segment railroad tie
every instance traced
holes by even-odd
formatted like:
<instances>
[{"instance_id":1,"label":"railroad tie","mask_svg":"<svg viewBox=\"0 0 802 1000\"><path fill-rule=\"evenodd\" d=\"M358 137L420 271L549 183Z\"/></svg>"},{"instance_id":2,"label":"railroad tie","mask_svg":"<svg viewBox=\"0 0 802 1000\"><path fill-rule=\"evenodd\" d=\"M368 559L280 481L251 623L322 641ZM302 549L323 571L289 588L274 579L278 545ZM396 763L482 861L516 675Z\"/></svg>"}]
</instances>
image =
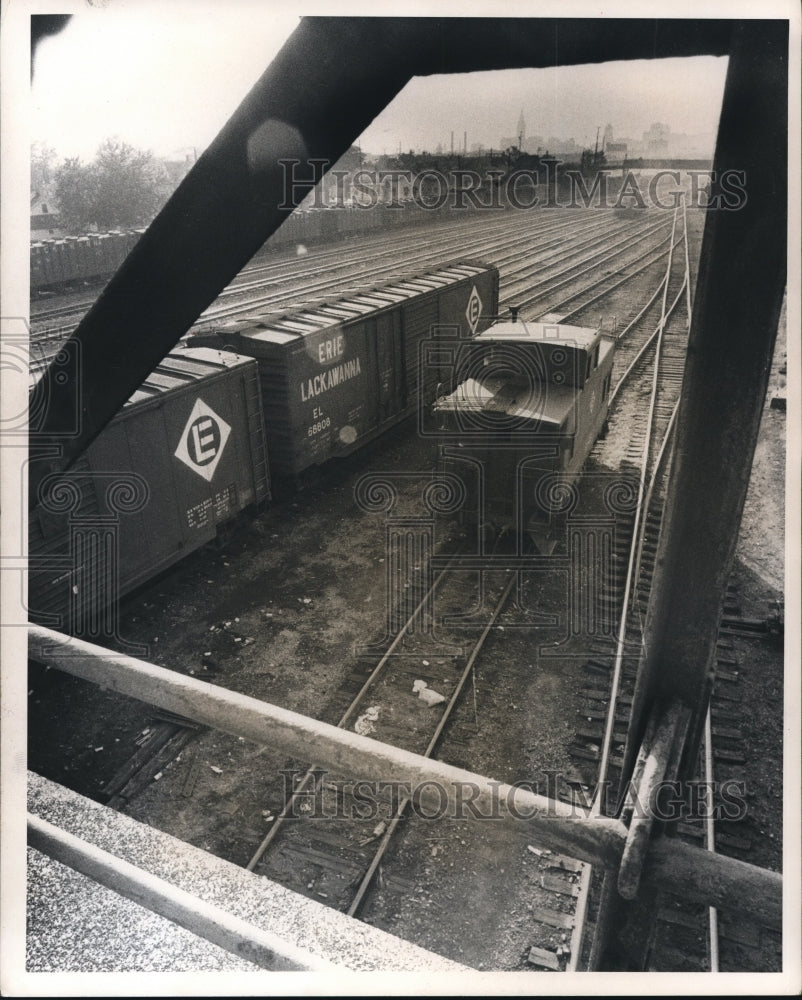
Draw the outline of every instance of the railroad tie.
<instances>
[{"instance_id":1,"label":"railroad tie","mask_svg":"<svg viewBox=\"0 0 802 1000\"><path fill-rule=\"evenodd\" d=\"M574 925L574 919L573 915L545 908L533 908L531 912L532 917L540 923L559 929L572 929Z\"/></svg>"},{"instance_id":2,"label":"railroad tie","mask_svg":"<svg viewBox=\"0 0 802 1000\"><path fill-rule=\"evenodd\" d=\"M532 945L527 957L527 961L531 964L553 971L560 971L561 967L557 955L553 952Z\"/></svg>"},{"instance_id":3,"label":"railroad tie","mask_svg":"<svg viewBox=\"0 0 802 1000\"><path fill-rule=\"evenodd\" d=\"M576 898L578 897L580 891L579 886L572 883L567 882L559 877L546 874L542 876L542 886L548 891Z\"/></svg>"}]
</instances>

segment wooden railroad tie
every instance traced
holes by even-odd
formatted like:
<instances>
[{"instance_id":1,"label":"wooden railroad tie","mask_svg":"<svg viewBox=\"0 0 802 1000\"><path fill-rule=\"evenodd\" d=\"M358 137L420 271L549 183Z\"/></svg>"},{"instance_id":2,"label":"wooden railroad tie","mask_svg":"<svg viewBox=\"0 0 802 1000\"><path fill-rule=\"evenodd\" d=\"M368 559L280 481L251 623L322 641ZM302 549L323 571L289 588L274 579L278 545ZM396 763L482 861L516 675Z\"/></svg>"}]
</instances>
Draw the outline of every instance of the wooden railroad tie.
<instances>
[{"instance_id":1,"label":"wooden railroad tie","mask_svg":"<svg viewBox=\"0 0 802 1000\"><path fill-rule=\"evenodd\" d=\"M560 965L558 957L554 952L534 946L532 946L528 954L527 961L531 964L553 971L560 971Z\"/></svg>"},{"instance_id":2,"label":"wooden railroad tie","mask_svg":"<svg viewBox=\"0 0 802 1000\"><path fill-rule=\"evenodd\" d=\"M580 873L585 867L584 863L576 859L563 855L552 855L547 859L549 867L553 867L565 871L572 873Z\"/></svg>"},{"instance_id":3,"label":"wooden railroad tie","mask_svg":"<svg viewBox=\"0 0 802 1000\"><path fill-rule=\"evenodd\" d=\"M560 929L572 929L574 925L574 919L573 915L543 908L533 908L532 915L534 919L543 924Z\"/></svg>"},{"instance_id":4,"label":"wooden railroad tie","mask_svg":"<svg viewBox=\"0 0 802 1000\"><path fill-rule=\"evenodd\" d=\"M575 898L579 896L579 887L572 883L567 882L559 877L546 874L542 876L542 885L546 890Z\"/></svg>"},{"instance_id":5,"label":"wooden railroad tie","mask_svg":"<svg viewBox=\"0 0 802 1000\"><path fill-rule=\"evenodd\" d=\"M189 765L181 790L184 797L191 797L197 784L201 771L201 765L198 760L194 760Z\"/></svg>"}]
</instances>

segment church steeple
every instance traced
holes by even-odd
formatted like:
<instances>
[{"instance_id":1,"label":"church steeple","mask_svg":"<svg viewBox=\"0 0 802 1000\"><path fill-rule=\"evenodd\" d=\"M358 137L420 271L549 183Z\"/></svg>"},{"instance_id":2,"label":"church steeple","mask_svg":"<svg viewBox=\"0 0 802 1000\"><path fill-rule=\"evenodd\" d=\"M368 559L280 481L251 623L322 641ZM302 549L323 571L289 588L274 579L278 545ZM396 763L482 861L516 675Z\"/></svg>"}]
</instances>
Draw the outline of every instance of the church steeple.
<instances>
[{"instance_id":1,"label":"church steeple","mask_svg":"<svg viewBox=\"0 0 802 1000\"><path fill-rule=\"evenodd\" d=\"M526 126L522 109L521 111L517 127L518 148L522 150L526 137Z\"/></svg>"}]
</instances>

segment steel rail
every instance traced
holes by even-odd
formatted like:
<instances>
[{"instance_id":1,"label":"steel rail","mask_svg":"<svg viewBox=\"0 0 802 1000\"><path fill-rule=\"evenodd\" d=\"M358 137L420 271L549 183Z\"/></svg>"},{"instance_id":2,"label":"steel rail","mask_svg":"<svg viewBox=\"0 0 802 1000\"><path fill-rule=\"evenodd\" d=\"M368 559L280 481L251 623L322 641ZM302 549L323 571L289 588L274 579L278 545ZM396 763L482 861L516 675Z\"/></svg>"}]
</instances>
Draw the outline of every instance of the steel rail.
<instances>
[{"instance_id":1,"label":"steel rail","mask_svg":"<svg viewBox=\"0 0 802 1000\"><path fill-rule=\"evenodd\" d=\"M440 248L420 253L421 245L416 245L416 258L419 267L429 261L435 261L442 257L444 261L450 261L457 252L463 258L492 251L496 248L511 245L520 250L521 234L500 231L492 236L480 236L466 246L463 241L454 246L459 236L451 234L440 239ZM273 302L287 303L286 309L294 297L335 288L341 289L340 294L344 294L340 277L302 287L288 299L286 291L215 308L211 307L198 317L197 323L213 322L268 306ZM397 260L384 266L368 268L358 280L374 280L380 276L399 272L401 263ZM544 229L536 228L526 234L526 238L531 240L526 249L535 248ZM567 227L563 224L544 231L564 231ZM433 263L427 266L440 266Z\"/></svg>"},{"instance_id":2,"label":"steel rail","mask_svg":"<svg viewBox=\"0 0 802 1000\"><path fill-rule=\"evenodd\" d=\"M351 235L365 239L353 241L354 249L359 241L359 251L365 251L365 259L375 259L375 257L409 249L411 242L420 247L420 242L412 239L412 235L434 236L440 234L443 241L452 240L465 234L473 234L476 229L475 217L466 222L449 220L438 224L433 223L428 226L414 227L414 233L408 229L401 235L393 237L357 233ZM338 244L338 250L319 254L313 258L311 254L304 258L304 264L316 266L307 266L293 274L287 275L279 270L291 261L276 262L244 268L236 278L243 277L253 271L269 270L276 272L276 280L323 272L332 268L328 257L335 257L335 264L344 268L350 263L343 263L342 247ZM526 234L534 236L559 232L578 232L573 223L557 222L543 223L540 218ZM482 227L488 236L493 232L498 236L509 230L509 219L495 216ZM238 289L235 278L220 295L227 294ZM381 253L370 254L371 247L382 248ZM577 230L581 233L594 228L590 224L584 229ZM433 238L422 245L429 246L435 242ZM604 221L595 225L607 225ZM317 266L323 257L327 258Z\"/></svg>"},{"instance_id":3,"label":"steel rail","mask_svg":"<svg viewBox=\"0 0 802 1000\"><path fill-rule=\"evenodd\" d=\"M559 227L560 232L565 228L569 234L574 233L583 238L590 232L591 237L572 244L569 249L576 251L585 250L603 244L616 234L615 230L610 228L608 220L605 219L593 226L587 226L579 231L573 226L569 227ZM551 262L553 258L560 258L561 239L553 239L542 245L541 250L554 246L558 247L547 256L549 263L538 266L533 272L530 265L525 262L514 268L508 269L505 273L505 278L513 284L519 284L532 277L534 273L541 271L548 271L552 265ZM511 276L518 274L520 272L528 272L526 279L511 280ZM597 230L601 230L601 234L597 234ZM592 259L589 257L584 260Z\"/></svg>"},{"instance_id":4,"label":"steel rail","mask_svg":"<svg viewBox=\"0 0 802 1000\"><path fill-rule=\"evenodd\" d=\"M673 435L679 406L678 400L672 411L667 428L657 455L655 459L655 465L644 500L643 506L647 515L663 464L672 454ZM635 568L633 577L634 583L630 597L630 610L634 609L635 600L638 594L643 547L645 540L645 521L644 519L643 528L639 535L636 556Z\"/></svg>"},{"instance_id":5,"label":"steel rail","mask_svg":"<svg viewBox=\"0 0 802 1000\"><path fill-rule=\"evenodd\" d=\"M591 804L591 815L601 816L604 805L604 792L614 729L618 694L623 664L623 655L629 611L629 595L634 583L634 563L644 498L644 482L647 468L650 440L657 393L662 336L668 317L666 313L667 296L673 260L674 236L677 214L675 210L670 241L670 249L665 276L662 286L661 318L656 331L638 355L638 359L653 339L657 337L651 395L638 487L638 496L624 588L624 598L616 642L615 660L612 672L609 704L601 750L597 783ZM581 961L581 953L587 916L587 897L578 909L579 915L572 938L571 970L575 970ZM589 896L592 871L585 870L582 885L585 897ZM609 894L612 875L605 873L605 888ZM632 362L618 386L620 386L633 368L636 362ZM591 968L599 957L591 954Z\"/></svg>"},{"instance_id":6,"label":"steel rail","mask_svg":"<svg viewBox=\"0 0 802 1000\"><path fill-rule=\"evenodd\" d=\"M714 906L709 906L708 911L708 928L710 972L719 972L718 912ZM709 705L706 715L703 740L704 744L704 778L707 788L713 788L713 759L711 713ZM708 810L705 827L706 849L711 852L715 852L715 842L714 821L712 810Z\"/></svg>"},{"instance_id":7,"label":"steel rail","mask_svg":"<svg viewBox=\"0 0 802 1000\"><path fill-rule=\"evenodd\" d=\"M608 286L568 313L561 316L560 322L565 323L572 317L583 311L596 302L604 298L623 285L655 264L668 254L669 250L663 250L652 260L648 260L635 269L622 276L618 281ZM552 309L559 309L563 303L572 301L577 295L573 295L553 305ZM586 291L594 285L590 285L583 290Z\"/></svg>"},{"instance_id":8,"label":"steel rail","mask_svg":"<svg viewBox=\"0 0 802 1000\"><path fill-rule=\"evenodd\" d=\"M671 441L673 449L673 433L679 408L679 398L672 411L667 430L655 460L655 466L644 502L644 508L647 514L664 458L673 453L667 449ZM687 224L687 209L684 195L682 201L685 251L684 288L687 294L688 319L687 323L689 329L692 311L690 284L690 269ZM631 603L633 607L637 594L645 533L645 529L639 538L634 579L635 583L633 589ZM678 300L683 288L681 287L677 299L669 311L672 311Z\"/></svg>"},{"instance_id":9,"label":"steel rail","mask_svg":"<svg viewBox=\"0 0 802 1000\"><path fill-rule=\"evenodd\" d=\"M532 295L520 302L519 306L521 310L528 309L533 303L547 294L549 290L554 290L573 281L582 275L598 268L600 254L594 254L557 273L553 277L567 276L556 282L549 280L547 290ZM634 240L630 236L614 243L606 248L607 256L602 259L604 263L624 253L638 243L656 234L664 227L666 223L661 223L652 227L646 232ZM577 272L576 269L577 263L583 263L587 261L592 261L588 266ZM653 252L658 247L666 240L649 249L643 256ZM643 259L639 257L633 263ZM585 291L590 285L580 291Z\"/></svg>"},{"instance_id":10,"label":"steel rail","mask_svg":"<svg viewBox=\"0 0 802 1000\"><path fill-rule=\"evenodd\" d=\"M490 618L476 642L470 656L435 730L422 756L426 758L430 758L436 746L468 678L473 672L475 662L491 630L498 618L516 582L517 574L513 573L502 593ZM387 829L347 911L348 916L354 916L358 910L370 885L374 875L411 800L410 796L403 795L400 800L395 814L389 824Z\"/></svg>"},{"instance_id":11,"label":"steel rail","mask_svg":"<svg viewBox=\"0 0 802 1000\"><path fill-rule=\"evenodd\" d=\"M456 554L440 572L410 615L374 668L337 723L337 728L344 728L350 721L367 692L384 669L393 653L408 631L415 622L445 576ZM246 866L246 870L252 871L260 861L293 808L297 798L304 794L310 782L320 770L320 765L311 764L298 786L294 788L290 796Z\"/></svg>"},{"instance_id":12,"label":"steel rail","mask_svg":"<svg viewBox=\"0 0 802 1000\"><path fill-rule=\"evenodd\" d=\"M667 278L664 284L660 323L658 328L650 404L647 419L647 430L644 443L633 534L624 589L625 596L617 637L615 661L611 679L610 708L606 722L599 767L599 781L591 808L599 814L602 807L600 791L604 786L609 760L615 721L615 708L622 669L628 613L628 595L633 584L634 555L639 527L643 512L644 485L647 472L648 457L660 374L660 358L663 333L667 319L666 307L668 286L673 259L673 229L672 225L671 251L667 265ZM677 215L675 211L674 226Z\"/></svg>"},{"instance_id":13,"label":"steel rail","mask_svg":"<svg viewBox=\"0 0 802 1000\"><path fill-rule=\"evenodd\" d=\"M664 317L663 316L654 331L647 339L641 347L612 391L609 400L610 404L651 345L654 340L661 334L664 323ZM682 297L684 289L681 286L680 290L669 307L667 315L665 319L670 318ZM665 293L665 285L661 282L660 289Z\"/></svg>"}]
</instances>

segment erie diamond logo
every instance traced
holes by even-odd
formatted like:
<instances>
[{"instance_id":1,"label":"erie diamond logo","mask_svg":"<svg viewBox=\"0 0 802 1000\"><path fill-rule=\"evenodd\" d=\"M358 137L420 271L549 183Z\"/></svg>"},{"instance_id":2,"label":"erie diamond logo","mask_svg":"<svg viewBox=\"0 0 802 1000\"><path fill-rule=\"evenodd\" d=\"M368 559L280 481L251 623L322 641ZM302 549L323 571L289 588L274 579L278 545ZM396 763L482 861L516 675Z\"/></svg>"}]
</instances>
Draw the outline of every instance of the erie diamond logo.
<instances>
[{"instance_id":1,"label":"erie diamond logo","mask_svg":"<svg viewBox=\"0 0 802 1000\"><path fill-rule=\"evenodd\" d=\"M480 319L482 310L482 301L478 292L474 284L471 293L466 310L466 315L470 329L471 335L474 335Z\"/></svg>"},{"instance_id":2,"label":"erie diamond logo","mask_svg":"<svg viewBox=\"0 0 802 1000\"><path fill-rule=\"evenodd\" d=\"M211 482L232 428L198 397L191 412L175 452L176 457L204 479Z\"/></svg>"}]
</instances>

